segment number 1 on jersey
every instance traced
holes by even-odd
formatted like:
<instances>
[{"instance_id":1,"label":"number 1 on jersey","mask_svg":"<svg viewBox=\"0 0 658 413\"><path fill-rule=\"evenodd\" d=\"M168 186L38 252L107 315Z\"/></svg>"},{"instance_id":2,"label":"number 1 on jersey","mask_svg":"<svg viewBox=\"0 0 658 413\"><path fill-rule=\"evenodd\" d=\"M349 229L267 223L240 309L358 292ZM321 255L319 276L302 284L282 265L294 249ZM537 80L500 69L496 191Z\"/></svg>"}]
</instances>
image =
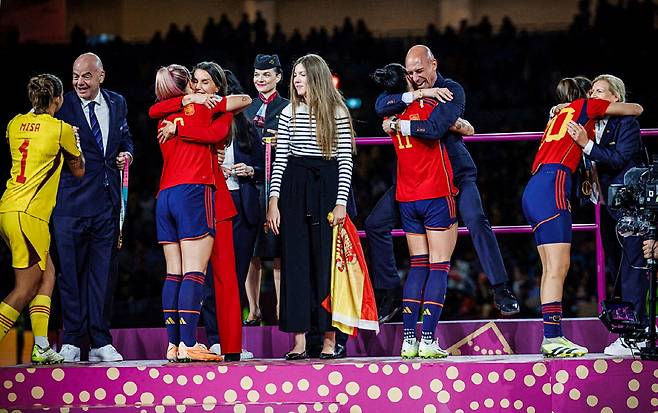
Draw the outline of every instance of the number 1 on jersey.
<instances>
[{"instance_id":1,"label":"number 1 on jersey","mask_svg":"<svg viewBox=\"0 0 658 413\"><path fill-rule=\"evenodd\" d=\"M20 173L16 179L17 182L22 184L26 182L25 170L28 153L29 139L24 139L24 140L20 147L19 146L19 151L22 155L20 165Z\"/></svg>"}]
</instances>

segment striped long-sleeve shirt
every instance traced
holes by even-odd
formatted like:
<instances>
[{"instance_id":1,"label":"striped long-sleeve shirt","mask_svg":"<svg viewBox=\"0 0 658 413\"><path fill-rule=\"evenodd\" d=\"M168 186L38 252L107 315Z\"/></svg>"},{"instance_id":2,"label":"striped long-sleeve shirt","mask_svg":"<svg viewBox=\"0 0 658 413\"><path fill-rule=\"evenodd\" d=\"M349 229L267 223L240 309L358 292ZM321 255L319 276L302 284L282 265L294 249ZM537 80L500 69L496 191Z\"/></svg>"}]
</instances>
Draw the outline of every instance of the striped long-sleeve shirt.
<instances>
[{"instance_id":1,"label":"striped long-sleeve shirt","mask_svg":"<svg viewBox=\"0 0 658 413\"><path fill-rule=\"evenodd\" d=\"M302 104L296 108L294 124L292 120L292 104L289 104L282 112L279 118L276 153L270 188L270 197L279 197L282 176L286 168L289 156L295 156L322 157L322 152L317 143L315 117L309 115L308 105ZM337 144L332 151L332 158L336 158L338 162L338 189L336 205L346 205L351 182L353 164L350 120L347 113L340 108L335 114L337 140Z\"/></svg>"}]
</instances>

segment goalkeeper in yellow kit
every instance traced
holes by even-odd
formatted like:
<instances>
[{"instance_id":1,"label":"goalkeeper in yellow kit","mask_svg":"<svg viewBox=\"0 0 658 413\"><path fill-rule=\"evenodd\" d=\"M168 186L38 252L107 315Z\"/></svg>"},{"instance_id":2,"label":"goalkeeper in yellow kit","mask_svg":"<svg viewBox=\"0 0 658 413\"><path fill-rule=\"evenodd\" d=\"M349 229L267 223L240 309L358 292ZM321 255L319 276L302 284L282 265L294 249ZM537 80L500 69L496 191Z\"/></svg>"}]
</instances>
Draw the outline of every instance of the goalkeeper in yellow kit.
<instances>
[{"instance_id":1,"label":"goalkeeper in yellow kit","mask_svg":"<svg viewBox=\"0 0 658 413\"><path fill-rule=\"evenodd\" d=\"M55 75L43 74L31 78L27 86L28 96L33 108L29 113L16 115L7 126L7 137L12 161L11 174L0 202L0 234L10 248L15 276L15 288L0 304L0 341L4 338L24 308L28 304L35 341L31 362L41 364L60 363L64 358L50 348L47 336L51 296L55 281L55 270L49 254L50 236L48 223L55 204L62 166L65 160L75 177L81 177L84 173L84 160L72 126L53 117L63 103L63 84Z\"/></svg>"}]
</instances>

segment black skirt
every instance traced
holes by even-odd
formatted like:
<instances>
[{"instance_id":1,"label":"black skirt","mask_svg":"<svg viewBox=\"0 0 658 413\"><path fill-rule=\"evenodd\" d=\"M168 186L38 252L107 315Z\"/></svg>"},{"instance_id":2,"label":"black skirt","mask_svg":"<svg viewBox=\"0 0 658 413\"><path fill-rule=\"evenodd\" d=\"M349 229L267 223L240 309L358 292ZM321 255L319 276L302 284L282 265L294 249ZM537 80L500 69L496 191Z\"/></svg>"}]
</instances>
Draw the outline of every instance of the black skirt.
<instances>
[{"instance_id":1,"label":"black skirt","mask_svg":"<svg viewBox=\"0 0 658 413\"><path fill-rule=\"evenodd\" d=\"M321 302L329 296L330 288L332 227L328 224L327 216L335 207L338 188L338 161L319 158L290 156L288 160L287 166L282 178L280 197L278 204L281 216L281 281L280 330L288 332L306 332L312 330L323 332L331 330L331 313L321 307Z\"/></svg>"}]
</instances>

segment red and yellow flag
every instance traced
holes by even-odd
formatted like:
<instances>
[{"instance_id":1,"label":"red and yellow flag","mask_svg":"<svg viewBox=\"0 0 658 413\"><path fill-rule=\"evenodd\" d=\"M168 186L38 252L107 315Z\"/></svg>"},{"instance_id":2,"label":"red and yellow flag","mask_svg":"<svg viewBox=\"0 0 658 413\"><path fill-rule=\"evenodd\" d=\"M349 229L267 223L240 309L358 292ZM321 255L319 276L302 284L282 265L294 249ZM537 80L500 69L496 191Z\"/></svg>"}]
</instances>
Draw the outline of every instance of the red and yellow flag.
<instances>
[{"instance_id":1,"label":"red and yellow flag","mask_svg":"<svg viewBox=\"0 0 658 413\"><path fill-rule=\"evenodd\" d=\"M356 228L348 216L343 225L338 225L333 227L331 283L330 295L322 302L323 307L332 313L332 325L347 334L356 335L358 328L379 332L379 327L376 302L365 259Z\"/></svg>"}]
</instances>

